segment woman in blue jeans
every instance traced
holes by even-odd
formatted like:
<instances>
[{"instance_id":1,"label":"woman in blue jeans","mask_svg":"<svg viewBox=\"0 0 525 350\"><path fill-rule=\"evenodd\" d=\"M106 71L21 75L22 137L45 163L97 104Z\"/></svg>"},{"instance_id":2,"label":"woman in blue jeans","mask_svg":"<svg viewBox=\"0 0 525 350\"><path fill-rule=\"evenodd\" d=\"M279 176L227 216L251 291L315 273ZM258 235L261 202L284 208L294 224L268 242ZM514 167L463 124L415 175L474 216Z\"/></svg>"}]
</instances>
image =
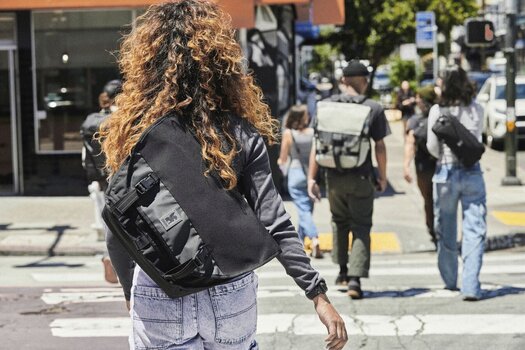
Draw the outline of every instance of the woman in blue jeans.
<instances>
[{"instance_id":1,"label":"woman in blue jeans","mask_svg":"<svg viewBox=\"0 0 525 350\"><path fill-rule=\"evenodd\" d=\"M276 257L312 303L321 321L328 330L325 349L341 350L348 339L344 322L326 296L326 283L312 267L272 180L269 158L265 143L275 144L277 124L263 100L262 90L255 85L253 77L246 72L244 58L228 16L213 0L178 0L152 6L138 18L130 33L125 36L119 52L119 61L123 76L123 91L117 98L118 109L101 127L100 136L109 174L113 177L146 130L162 117L171 114L193 134L201 147L202 162L197 170L212 180L213 172L225 191L240 193L270 237L275 240L281 253ZM115 234L108 232L107 239L108 250L123 289L132 320L131 349L200 350L255 350L258 346L255 340L257 323L257 276L251 270L210 283L205 290L171 299L138 264L136 268ZM231 244L232 237L228 237L226 231L222 244ZM212 274L222 275L216 263ZM194 202L204 201L205 197L194 196ZM188 242L175 242L177 249ZM173 152L173 149L159 149L158 152Z\"/></svg>"},{"instance_id":2,"label":"woman in blue jeans","mask_svg":"<svg viewBox=\"0 0 525 350\"><path fill-rule=\"evenodd\" d=\"M304 243L304 237L309 237L311 241L312 256L316 258L322 258L323 256L320 248L317 229L313 220L313 202L308 195L307 188L307 179L309 156L312 145L314 133L313 128L308 127L309 123L309 119L308 110L306 105L296 105L291 108L286 119L285 128L282 138L280 156L277 163L282 167L286 167L289 155L291 159L288 169L288 191L298 211L299 217L298 229L299 237Z\"/></svg>"},{"instance_id":3,"label":"woman in blue jeans","mask_svg":"<svg viewBox=\"0 0 525 350\"><path fill-rule=\"evenodd\" d=\"M464 300L475 301L481 299L481 291L479 277L484 249L484 243L487 231L486 220L486 198L485 185L479 162L468 169L462 165L449 147L437 138L432 129L440 115L447 113L458 119L481 143L483 122L483 109L473 98L475 91L464 70L458 67L453 67L446 71L444 77L440 104L432 107L429 113L427 148L432 155L438 159L437 167L433 177L434 191L434 220L435 232L438 239L438 267L446 289L456 290L458 275L457 216L458 204L461 203L462 215L462 230L461 253L463 264L461 291Z\"/></svg>"}]
</instances>

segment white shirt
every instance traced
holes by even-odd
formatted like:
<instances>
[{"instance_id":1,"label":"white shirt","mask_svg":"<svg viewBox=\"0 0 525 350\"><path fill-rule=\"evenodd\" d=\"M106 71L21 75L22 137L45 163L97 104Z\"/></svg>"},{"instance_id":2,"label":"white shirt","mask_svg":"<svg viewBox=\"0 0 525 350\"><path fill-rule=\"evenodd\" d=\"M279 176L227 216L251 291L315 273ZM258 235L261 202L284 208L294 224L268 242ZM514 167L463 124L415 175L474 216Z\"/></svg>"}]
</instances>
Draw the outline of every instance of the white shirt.
<instances>
[{"instance_id":1,"label":"white shirt","mask_svg":"<svg viewBox=\"0 0 525 350\"><path fill-rule=\"evenodd\" d=\"M428 119L427 146L429 153L437 159L439 164L457 164L458 160L449 147L439 140L432 130L433 126L441 115L448 111L453 116L459 118L460 122L474 135L478 138L478 141L482 142L483 116L483 107L478 103L474 101L468 106L457 106L443 107L436 104L430 109Z\"/></svg>"}]
</instances>

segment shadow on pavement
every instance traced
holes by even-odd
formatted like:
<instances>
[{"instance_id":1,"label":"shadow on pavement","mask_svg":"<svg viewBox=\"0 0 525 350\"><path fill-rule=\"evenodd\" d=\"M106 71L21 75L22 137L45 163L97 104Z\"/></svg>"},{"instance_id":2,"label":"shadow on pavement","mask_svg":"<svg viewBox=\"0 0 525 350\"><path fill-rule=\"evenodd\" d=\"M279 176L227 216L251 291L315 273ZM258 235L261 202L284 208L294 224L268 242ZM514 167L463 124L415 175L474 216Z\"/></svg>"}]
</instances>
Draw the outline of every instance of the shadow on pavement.
<instances>
[{"instance_id":1,"label":"shadow on pavement","mask_svg":"<svg viewBox=\"0 0 525 350\"><path fill-rule=\"evenodd\" d=\"M525 288L521 288L510 286L501 286L503 287L497 289L491 290L483 290L481 300L493 299L494 298L501 297L509 295L513 295L524 294L525 292Z\"/></svg>"},{"instance_id":2,"label":"shadow on pavement","mask_svg":"<svg viewBox=\"0 0 525 350\"><path fill-rule=\"evenodd\" d=\"M401 298L412 297L429 292L431 290L427 288L411 288L406 290L402 290L374 291L369 291L363 290L363 297L367 299L372 298ZM338 289L338 291L345 293L347 292L347 289Z\"/></svg>"},{"instance_id":3,"label":"shadow on pavement","mask_svg":"<svg viewBox=\"0 0 525 350\"><path fill-rule=\"evenodd\" d=\"M69 225L64 225L60 226L56 225L51 227L25 227L9 228L9 226L13 224L9 223L7 224L3 223L0 226L0 231L14 231L37 230L45 230L51 232L56 231L57 234L55 239L51 245L47 250L48 258L56 255L54 250L60 241L62 237L66 230L72 230L77 228Z\"/></svg>"},{"instance_id":4,"label":"shadow on pavement","mask_svg":"<svg viewBox=\"0 0 525 350\"><path fill-rule=\"evenodd\" d=\"M16 265L13 267L18 268L32 268L53 267L59 267L76 268L85 266L86 265L82 263L76 264L72 264L61 262L52 262L46 261L51 258L49 256L44 258L43 258L34 262L29 263L21 265Z\"/></svg>"}]
</instances>

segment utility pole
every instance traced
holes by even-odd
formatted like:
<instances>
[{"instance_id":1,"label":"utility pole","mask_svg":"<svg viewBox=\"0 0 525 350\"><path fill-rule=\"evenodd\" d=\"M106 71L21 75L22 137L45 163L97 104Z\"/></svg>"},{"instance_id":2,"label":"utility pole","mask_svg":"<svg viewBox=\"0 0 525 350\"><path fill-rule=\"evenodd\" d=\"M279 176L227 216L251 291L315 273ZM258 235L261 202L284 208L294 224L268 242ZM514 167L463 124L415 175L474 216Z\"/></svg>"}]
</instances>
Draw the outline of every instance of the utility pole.
<instances>
[{"instance_id":1,"label":"utility pole","mask_svg":"<svg viewBox=\"0 0 525 350\"><path fill-rule=\"evenodd\" d=\"M521 181L516 175L517 160L516 113L515 109L516 91L515 81L516 75L516 54L515 50L516 34L517 0L506 0L506 7L507 27L505 51L506 63L506 96L507 108L505 146L506 175L502 180L502 186L512 186L521 185Z\"/></svg>"}]
</instances>

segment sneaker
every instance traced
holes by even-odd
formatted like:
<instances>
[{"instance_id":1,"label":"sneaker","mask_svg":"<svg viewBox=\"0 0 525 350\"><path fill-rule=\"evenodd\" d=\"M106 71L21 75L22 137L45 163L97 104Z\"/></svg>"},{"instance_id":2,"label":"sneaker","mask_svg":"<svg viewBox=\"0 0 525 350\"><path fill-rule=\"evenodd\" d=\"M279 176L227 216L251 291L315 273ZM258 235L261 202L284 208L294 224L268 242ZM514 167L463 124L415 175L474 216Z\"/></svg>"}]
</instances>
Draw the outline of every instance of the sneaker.
<instances>
[{"instance_id":1,"label":"sneaker","mask_svg":"<svg viewBox=\"0 0 525 350\"><path fill-rule=\"evenodd\" d=\"M349 278L346 273L339 273L335 281L335 285L344 286L348 285L349 279Z\"/></svg>"},{"instance_id":2,"label":"sneaker","mask_svg":"<svg viewBox=\"0 0 525 350\"><path fill-rule=\"evenodd\" d=\"M479 301L480 299L479 297L471 295L463 295L463 300L465 301L472 302Z\"/></svg>"},{"instance_id":3,"label":"sneaker","mask_svg":"<svg viewBox=\"0 0 525 350\"><path fill-rule=\"evenodd\" d=\"M360 282L360 278L350 278L349 282L348 283L348 290L347 294L353 299L362 299L363 295L361 288Z\"/></svg>"},{"instance_id":4,"label":"sneaker","mask_svg":"<svg viewBox=\"0 0 525 350\"><path fill-rule=\"evenodd\" d=\"M315 244L313 247L311 252L311 256L317 259L321 259L323 258L323 254L320 248L319 244Z\"/></svg>"}]
</instances>

